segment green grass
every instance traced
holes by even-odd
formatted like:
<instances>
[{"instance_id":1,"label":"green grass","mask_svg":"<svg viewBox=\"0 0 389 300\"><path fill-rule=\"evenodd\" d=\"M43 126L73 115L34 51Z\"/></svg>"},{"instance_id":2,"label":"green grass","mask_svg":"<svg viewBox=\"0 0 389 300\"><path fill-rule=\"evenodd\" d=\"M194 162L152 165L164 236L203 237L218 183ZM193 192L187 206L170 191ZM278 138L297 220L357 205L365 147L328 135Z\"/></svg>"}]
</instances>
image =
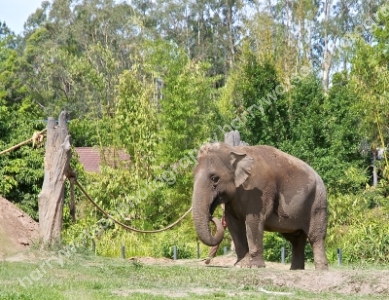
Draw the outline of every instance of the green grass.
<instances>
[{"instance_id":1,"label":"green grass","mask_svg":"<svg viewBox=\"0 0 389 300\"><path fill-rule=\"evenodd\" d=\"M64 259L63 267L57 261L51 261L51 268L44 264L44 259L27 262L0 262L0 300L27 299L134 299L265 299L387 299L389 294L361 296L335 293L313 293L299 289L272 285L272 281L261 277L268 270L207 267L200 265L174 265L170 266L146 265L137 261L104 258L84 255L74 255L69 259ZM267 294L257 291L260 287L268 291L293 293L290 295L279 295ZM24 288L18 279L33 276L36 280L29 281L24 279ZM362 269L360 275L353 280L365 280ZM275 275L290 271L277 270Z\"/></svg>"}]
</instances>

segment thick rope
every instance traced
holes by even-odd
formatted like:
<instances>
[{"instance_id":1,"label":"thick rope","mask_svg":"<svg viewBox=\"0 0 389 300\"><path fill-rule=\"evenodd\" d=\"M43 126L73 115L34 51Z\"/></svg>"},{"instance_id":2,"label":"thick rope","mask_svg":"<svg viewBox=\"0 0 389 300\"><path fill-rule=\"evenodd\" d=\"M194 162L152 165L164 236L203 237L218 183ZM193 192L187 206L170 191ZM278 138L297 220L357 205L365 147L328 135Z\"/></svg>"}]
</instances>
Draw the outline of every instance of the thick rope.
<instances>
[{"instance_id":1,"label":"thick rope","mask_svg":"<svg viewBox=\"0 0 389 300\"><path fill-rule=\"evenodd\" d=\"M87 193L77 180L74 181L76 182L74 182L93 205L103 214L108 218L125 229L128 230L140 233L157 233L165 231L173 227L179 223L181 221L191 212L192 208L191 206L178 220L166 227L161 229L155 230L140 230L126 225L112 217L112 216L101 208Z\"/></svg>"},{"instance_id":2,"label":"thick rope","mask_svg":"<svg viewBox=\"0 0 389 300\"><path fill-rule=\"evenodd\" d=\"M10 152L20 147L29 143L34 140L36 136L39 136L46 132L47 129L45 129L39 132L34 133L33 137L14 146L8 149L4 150L0 152L0 155Z\"/></svg>"}]
</instances>

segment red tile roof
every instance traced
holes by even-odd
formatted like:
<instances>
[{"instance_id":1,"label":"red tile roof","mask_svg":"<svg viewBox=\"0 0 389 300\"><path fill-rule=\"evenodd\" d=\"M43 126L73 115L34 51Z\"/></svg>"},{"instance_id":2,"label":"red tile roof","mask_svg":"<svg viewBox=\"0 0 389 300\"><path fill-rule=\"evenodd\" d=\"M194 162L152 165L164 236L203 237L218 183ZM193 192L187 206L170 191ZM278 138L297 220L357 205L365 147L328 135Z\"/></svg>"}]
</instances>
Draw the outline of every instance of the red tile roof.
<instances>
[{"instance_id":1,"label":"red tile roof","mask_svg":"<svg viewBox=\"0 0 389 300\"><path fill-rule=\"evenodd\" d=\"M93 147L76 147L75 150L78 155L78 158L81 164L83 165L86 172L91 172L100 173L100 166L104 158L106 159L106 163L112 167L118 166L118 163L125 163L127 166L130 161L130 155L123 150L116 150L107 148L104 152L105 152L103 158L101 156L100 149Z\"/></svg>"}]
</instances>

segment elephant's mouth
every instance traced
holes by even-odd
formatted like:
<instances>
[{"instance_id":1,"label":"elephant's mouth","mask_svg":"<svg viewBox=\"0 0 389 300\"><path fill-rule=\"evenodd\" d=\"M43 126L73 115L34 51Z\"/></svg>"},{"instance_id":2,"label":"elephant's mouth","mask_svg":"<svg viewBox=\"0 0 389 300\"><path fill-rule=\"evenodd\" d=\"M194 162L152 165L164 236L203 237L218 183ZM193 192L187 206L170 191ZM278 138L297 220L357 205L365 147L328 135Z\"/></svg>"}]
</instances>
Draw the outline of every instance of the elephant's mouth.
<instances>
[{"instance_id":1,"label":"elephant's mouth","mask_svg":"<svg viewBox=\"0 0 389 300\"><path fill-rule=\"evenodd\" d=\"M216 210L217 206L221 204L222 202L222 197L218 194L215 198L210 207L210 216L212 217L215 210Z\"/></svg>"}]
</instances>

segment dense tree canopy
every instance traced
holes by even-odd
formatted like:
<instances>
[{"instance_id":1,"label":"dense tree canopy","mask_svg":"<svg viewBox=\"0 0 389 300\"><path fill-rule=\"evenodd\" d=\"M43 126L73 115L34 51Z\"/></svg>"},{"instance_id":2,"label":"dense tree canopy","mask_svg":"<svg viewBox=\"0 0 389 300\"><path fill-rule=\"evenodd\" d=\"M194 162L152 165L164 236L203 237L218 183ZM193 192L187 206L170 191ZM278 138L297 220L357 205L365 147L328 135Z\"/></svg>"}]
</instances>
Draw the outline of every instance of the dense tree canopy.
<instances>
[{"instance_id":1,"label":"dense tree canopy","mask_svg":"<svg viewBox=\"0 0 389 300\"><path fill-rule=\"evenodd\" d=\"M387 224L388 166L385 149L383 161L371 161L378 148L386 149L389 137L388 85L389 81L389 6L383 1L354 0L318 1L314 0L266 1L174 1L55 0L45 2L26 20L23 35L17 36L0 19L0 151L31 137L34 131L44 129L47 116L56 116L64 109L70 113L70 128L74 146L92 146L100 148L102 155L122 149L131 155L131 164L104 165L99 175L84 174L75 159L73 163L96 200L115 216L131 224L147 229L161 227L176 219L191 205L192 171L197 150L204 142L222 140L225 132L236 128L250 145L263 144L273 145L308 162L323 177L330 195L330 221L328 245L332 250L363 234L363 212L376 213L380 220L369 219L373 227L380 223ZM0 156L0 194L19 205L37 219L37 198L43 179L43 148L24 146L17 151ZM87 207L79 212L80 220L75 224L65 223L69 241L101 217ZM183 231L193 243L195 235L189 220L181 227L166 237L174 241ZM101 243L129 238L113 229L107 232ZM376 164L380 180L378 187L372 187L372 163ZM364 252L356 246L348 256L351 262ZM268 238L269 247L278 246L279 240ZM365 260L377 252L367 250ZM162 244L160 253L167 253L166 244ZM386 251L389 243L385 241L380 251ZM343 230L348 225L352 239ZM382 232L377 229L377 239L382 239ZM104 254L112 254L107 245ZM388 261L387 256L379 256L382 261Z\"/></svg>"}]
</instances>

